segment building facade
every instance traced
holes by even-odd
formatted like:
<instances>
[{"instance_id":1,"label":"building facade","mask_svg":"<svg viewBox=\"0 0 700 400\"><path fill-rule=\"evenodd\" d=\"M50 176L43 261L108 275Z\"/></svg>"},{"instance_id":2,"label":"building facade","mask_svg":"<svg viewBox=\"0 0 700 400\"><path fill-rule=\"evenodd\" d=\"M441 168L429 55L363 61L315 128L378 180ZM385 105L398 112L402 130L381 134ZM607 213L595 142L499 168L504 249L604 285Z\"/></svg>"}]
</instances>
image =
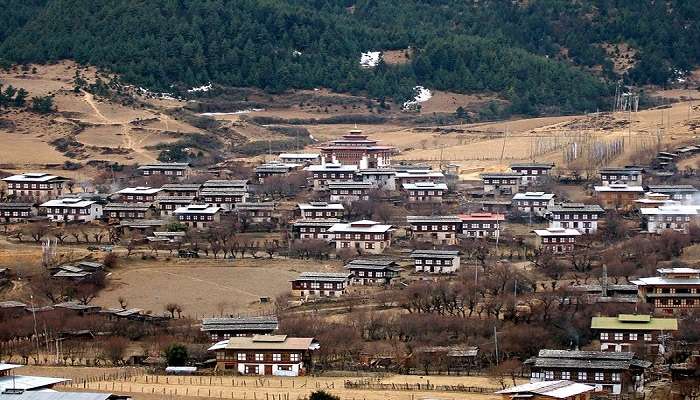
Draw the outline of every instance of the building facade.
<instances>
[{"instance_id":1,"label":"building facade","mask_svg":"<svg viewBox=\"0 0 700 400\"><path fill-rule=\"evenodd\" d=\"M299 376L306 375L311 367L312 358L311 353L319 348L319 344L314 338L297 338L284 335L257 335L250 337L234 337L218 343L208 349L216 353L216 370L232 370L241 375L290 376Z\"/></svg>"},{"instance_id":2,"label":"building facade","mask_svg":"<svg viewBox=\"0 0 700 400\"><path fill-rule=\"evenodd\" d=\"M303 298L320 297L339 297L343 295L351 282L352 274L349 272L303 272L298 277L291 281L292 289L292 296Z\"/></svg>"},{"instance_id":3,"label":"building facade","mask_svg":"<svg viewBox=\"0 0 700 400\"><path fill-rule=\"evenodd\" d=\"M521 176L521 185L527 185L538 181L542 181L542 178L549 176L550 172L553 168L555 164L535 163L514 163L516 164L511 164L510 169L515 173Z\"/></svg>"},{"instance_id":4,"label":"building facade","mask_svg":"<svg viewBox=\"0 0 700 400\"><path fill-rule=\"evenodd\" d=\"M65 198L50 200L40 205L41 208L45 209L47 217L52 221L57 222L66 222L75 221L88 222L102 217L103 213L102 206L94 201L84 200L77 198Z\"/></svg>"},{"instance_id":5,"label":"building facade","mask_svg":"<svg viewBox=\"0 0 700 400\"><path fill-rule=\"evenodd\" d=\"M549 220L549 227L557 229L559 228L568 229L570 228L578 230L581 234L593 234L597 232L599 218L604 214L604 210L598 205L587 205L580 203L562 203L562 204L550 206L548 209L547 216Z\"/></svg>"},{"instance_id":6,"label":"building facade","mask_svg":"<svg viewBox=\"0 0 700 400\"><path fill-rule=\"evenodd\" d=\"M190 165L187 163L157 163L153 164L148 164L137 167L143 176L148 176L159 175L176 178L185 178L189 176L191 171Z\"/></svg>"},{"instance_id":7,"label":"building facade","mask_svg":"<svg viewBox=\"0 0 700 400\"><path fill-rule=\"evenodd\" d=\"M410 256L413 260L416 273L439 274L448 274L455 273L460 267L460 256L458 251L446 250L414 250Z\"/></svg>"},{"instance_id":8,"label":"building facade","mask_svg":"<svg viewBox=\"0 0 700 400\"><path fill-rule=\"evenodd\" d=\"M339 219L343 217L345 209L342 203L314 202L308 203L299 203L298 206L300 217L304 219L320 219L337 218Z\"/></svg>"},{"instance_id":9,"label":"building facade","mask_svg":"<svg viewBox=\"0 0 700 400\"><path fill-rule=\"evenodd\" d=\"M37 212L33 203L8 202L6 203L0 203L0 223L13 223L22 222L36 216Z\"/></svg>"},{"instance_id":10,"label":"building facade","mask_svg":"<svg viewBox=\"0 0 700 400\"><path fill-rule=\"evenodd\" d=\"M620 314L612 317L600 316L592 318L591 328L596 334L600 342L600 351L606 351L625 352L634 351L638 348L648 348L654 353L663 354L667 348L672 336L678 329L678 321L674 318L661 318L648 315Z\"/></svg>"},{"instance_id":11,"label":"building facade","mask_svg":"<svg viewBox=\"0 0 700 400\"><path fill-rule=\"evenodd\" d=\"M329 164L323 164L321 165L313 165L305 168L312 174L311 178L313 182L313 187L315 191L327 191L330 183L353 182L355 174L357 170L357 166L353 165Z\"/></svg>"},{"instance_id":12,"label":"building facade","mask_svg":"<svg viewBox=\"0 0 700 400\"><path fill-rule=\"evenodd\" d=\"M390 259L373 259L362 258L352 260L344 266L352 273L352 283L362 285L386 285L390 284L399 277L401 270L396 262Z\"/></svg>"},{"instance_id":13,"label":"building facade","mask_svg":"<svg viewBox=\"0 0 700 400\"><path fill-rule=\"evenodd\" d=\"M369 220L362 220L360 221L345 223L338 223L329 228L328 232L334 234L335 245L337 250L348 249L355 249L362 253L375 254L380 254L391 245L392 237L394 229L391 225L383 224Z\"/></svg>"},{"instance_id":14,"label":"building facade","mask_svg":"<svg viewBox=\"0 0 700 400\"><path fill-rule=\"evenodd\" d=\"M219 223L222 209L220 207L212 206L208 204L193 204L176 209L173 213L180 223L196 228L204 228L214 223Z\"/></svg>"},{"instance_id":15,"label":"building facade","mask_svg":"<svg viewBox=\"0 0 700 400\"><path fill-rule=\"evenodd\" d=\"M278 320L276 316L255 316L253 317L228 317L204 318L202 321L201 331L208 335L212 342L216 342L229 339L233 337L251 337L257 335L266 335L271 334L278 329Z\"/></svg>"},{"instance_id":16,"label":"building facade","mask_svg":"<svg viewBox=\"0 0 700 400\"><path fill-rule=\"evenodd\" d=\"M555 254L563 254L573 252L577 239L581 234L577 229L569 228L549 228L547 229L539 229L533 230L537 237L537 246L543 250Z\"/></svg>"},{"instance_id":17,"label":"building facade","mask_svg":"<svg viewBox=\"0 0 700 400\"><path fill-rule=\"evenodd\" d=\"M485 193L506 194L511 194L518 193L522 180L522 176L516 173L486 173L480 175L482 180Z\"/></svg>"},{"instance_id":18,"label":"building facade","mask_svg":"<svg viewBox=\"0 0 700 400\"><path fill-rule=\"evenodd\" d=\"M115 193L119 196L120 201L126 203L152 203L156 201L156 196L161 192L162 188L140 187L129 187L120 190Z\"/></svg>"},{"instance_id":19,"label":"building facade","mask_svg":"<svg viewBox=\"0 0 700 400\"><path fill-rule=\"evenodd\" d=\"M297 220L292 223L292 234L295 239L306 240L311 240L316 239L331 242L335 239L335 235L333 232L329 232L330 228L337 224L341 223L341 220L336 218L322 219L317 218L313 219L301 219Z\"/></svg>"},{"instance_id":20,"label":"building facade","mask_svg":"<svg viewBox=\"0 0 700 400\"><path fill-rule=\"evenodd\" d=\"M154 206L150 203L109 203L103 206L103 216L106 218L119 220L126 219L151 219L158 215Z\"/></svg>"},{"instance_id":21,"label":"building facade","mask_svg":"<svg viewBox=\"0 0 700 400\"><path fill-rule=\"evenodd\" d=\"M500 237L500 233L505 219L505 215L497 213L472 213L458 216L461 220L461 234L470 238L496 238Z\"/></svg>"},{"instance_id":22,"label":"building facade","mask_svg":"<svg viewBox=\"0 0 700 400\"><path fill-rule=\"evenodd\" d=\"M678 311L700 308L700 269L686 268L662 268L657 270L660 276L652 277L645 277L634 280L631 283L637 286L639 300L652 305L655 309L668 314Z\"/></svg>"},{"instance_id":23,"label":"building facade","mask_svg":"<svg viewBox=\"0 0 700 400\"><path fill-rule=\"evenodd\" d=\"M368 182L339 182L335 183L329 183L328 188L331 202L338 202L347 204L353 202L362 200L364 201L369 200L370 191L374 188L372 184Z\"/></svg>"},{"instance_id":24,"label":"building facade","mask_svg":"<svg viewBox=\"0 0 700 400\"><path fill-rule=\"evenodd\" d=\"M408 203L442 203L443 197L449 189L445 183L425 182L417 182L415 183L403 183L402 188L405 193Z\"/></svg>"},{"instance_id":25,"label":"building facade","mask_svg":"<svg viewBox=\"0 0 700 400\"><path fill-rule=\"evenodd\" d=\"M600 179L603 186L609 186L615 184L625 184L631 186L642 186L643 182L643 167L628 166L626 167L613 167L603 168L599 170Z\"/></svg>"},{"instance_id":26,"label":"building facade","mask_svg":"<svg viewBox=\"0 0 700 400\"><path fill-rule=\"evenodd\" d=\"M235 206L235 211L239 218L244 218L254 223L268 223L273 222L276 218L275 214L276 210L276 204L273 202L250 202L246 203L237 203Z\"/></svg>"},{"instance_id":27,"label":"building facade","mask_svg":"<svg viewBox=\"0 0 700 400\"><path fill-rule=\"evenodd\" d=\"M334 164L337 163L357 166L359 169L378 168L383 168L391 166L391 156L399 152L395 147L378 145L378 141L370 139L359 130L355 129L340 138L320 147L321 159L321 164L330 163Z\"/></svg>"},{"instance_id":28,"label":"building facade","mask_svg":"<svg viewBox=\"0 0 700 400\"><path fill-rule=\"evenodd\" d=\"M646 223L646 232L656 234L660 234L666 230L670 230L683 233L688 235L691 225L697 225L700 221L700 205L693 206L681 205L668 205L654 208L641 208L640 211Z\"/></svg>"},{"instance_id":29,"label":"building facade","mask_svg":"<svg viewBox=\"0 0 700 400\"><path fill-rule=\"evenodd\" d=\"M407 216L406 218L410 228L410 237L415 240L429 242L434 244L447 245L453 245L457 243L457 236L461 229L462 225L462 221L460 217L456 216Z\"/></svg>"},{"instance_id":30,"label":"building facade","mask_svg":"<svg viewBox=\"0 0 700 400\"><path fill-rule=\"evenodd\" d=\"M546 213L548 208L554 205L554 199L555 195L551 193L539 192L527 192L523 193L516 193L512 199L512 208L519 211L519 212L543 217Z\"/></svg>"},{"instance_id":31,"label":"building facade","mask_svg":"<svg viewBox=\"0 0 700 400\"><path fill-rule=\"evenodd\" d=\"M62 177L45 173L25 173L14 175L1 179L7 186L7 195L17 199L32 199L35 201L43 201L57 198L68 192L69 179Z\"/></svg>"},{"instance_id":32,"label":"building facade","mask_svg":"<svg viewBox=\"0 0 700 400\"><path fill-rule=\"evenodd\" d=\"M626 184L612 183L612 184L594 187L595 194L601 206L606 210L611 209L623 210L625 211L633 209L636 205L635 201L644 195L644 188L640 185L631 186Z\"/></svg>"}]
</instances>

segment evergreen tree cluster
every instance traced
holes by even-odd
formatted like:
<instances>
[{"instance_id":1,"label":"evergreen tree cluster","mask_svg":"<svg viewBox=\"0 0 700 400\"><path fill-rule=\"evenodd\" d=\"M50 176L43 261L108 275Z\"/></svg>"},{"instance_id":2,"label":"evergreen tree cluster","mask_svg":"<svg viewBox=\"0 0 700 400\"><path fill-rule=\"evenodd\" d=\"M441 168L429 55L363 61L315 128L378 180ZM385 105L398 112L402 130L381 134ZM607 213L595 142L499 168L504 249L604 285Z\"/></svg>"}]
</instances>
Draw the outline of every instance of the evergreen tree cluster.
<instances>
[{"instance_id":1,"label":"evergreen tree cluster","mask_svg":"<svg viewBox=\"0 0 700 400\"><path fill-rule=\"evenodd\" d=\"M460 92L494 91L511 102L513 112L532 114L582 111L604 106L610 93L611 82L621 79L638 84L665 84L700 63L700 8L695 0L638 1L598 0L531 0L527 2L501 0L235 0L7 0L0 35L0 64L57 61L65 58L106 68L121 74L125 81L164 92L211 82L233 86L254 86L276 93L292 88L326 87L338 91L356 93L402 101L412 96L415 85ZM411 59L406 65L380 65L370 70L359 67L360 52L373 50L410 49ZM623 76L617 76L601 44L625 43L638 51L636 67Z\"/></svg>"}]
</instances>

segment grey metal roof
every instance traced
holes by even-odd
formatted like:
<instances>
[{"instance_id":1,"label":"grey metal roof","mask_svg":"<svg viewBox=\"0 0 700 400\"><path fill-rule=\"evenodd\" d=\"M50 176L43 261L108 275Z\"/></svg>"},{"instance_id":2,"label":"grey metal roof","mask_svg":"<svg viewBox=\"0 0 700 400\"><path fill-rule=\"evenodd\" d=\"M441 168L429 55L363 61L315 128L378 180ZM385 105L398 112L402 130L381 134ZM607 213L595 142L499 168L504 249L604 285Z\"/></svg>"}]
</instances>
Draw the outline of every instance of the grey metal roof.
<instances>
[{"instance_id":1,"label":"grey metal roof","mask_svg":"<svg viewBox=\"0 0 700 400\"><path fill-rule=\"evenodd\" d=\"M344 266L348 269L383 270L399 271L401 270L395 260L387 259L357 259L351 261Z\"/></svg>"},{"instance_id":2,"label":"grey metal roof","mask_svg":"<svg viewBox=\"0 0 700 400\"><path fill-rule=\"evenodd\" d=\"M34 204L30 203L21 203L17 202L11 203L4 203L0 202L0 209L21 209L32 208Z\"/></svg>"},{"instance_id":3,"label":"grey metal roof","mask_svg":"<svg viewBox=\"0 0 700 400\"><path fill-rule=\"evenodd\" d=\"M409 255L413 258L421 258L425 257L438 258L451 258L459 255L459 251L447 250L415 250Z\"/></svg>"},{"instance_id":4,"label":"grey metal roof","mask_svg":"<svg viewBox=\"0 0 700 400\"><path fill-rule=\"evenodd\" d=\"M201 331L249 331L253 330L268 331L273 331L278 329L278 320L276 316L262 316L260 317L247 317L225 318L204 318L202 321Z\"/></svg>"},{"instance_id":5,"label":"grey metal roof","mask_svg":"<svg viewBox=\"0 0 700 400\"><path fill-rule=\"evenodd\" d=\"M190 203L196 198L193 196L162 196L164 197L159 197L155 200L160 203L174 203L181 204L186 203Z\"/></svg>"},{"instance_id":6,"label":"grey metal roof","mask_svg":"<svg viewBox=\"0 0 700 400\"><path fill-rule=\"evenodd\" d=\"M442 223L446 222L453 223L461 223L462 221L460 217L456 215L436 215L434 216L407 216L406 219L408 223L434 223L432 222Z\"/></svg>"},{"instance_id":7,"label":"grey metal roof","mask_svg":"<svg viewBox=\"0 0 700 400\"><path fill-rule=\"evenodd\" d=\"M313 281L336 282L343 282L349 279L352 274L348 272L303 272L293 281Z\"/></svg>"},{"instance_id":8,"label":"grey metal roof","mask_svg":"<svg viewBox=\"0 0 700 400\"><path fill-rule=\"evenodd\" d=\"M31 390L51 387L56 384L68 381L70 381L70 379L48 377L15 375L9 375L5 376L0 376L0 394L7 389L17 388L18 389Z\"/></svg>"},{"instance_id":9,"label":"grey metal roof","mask_svg":"<svg viewBox=\"0 0 700 400\"><path fill-rule=\"evenodd\" d=\"M338 223L343 222L339 219L335 218L331 218L327 219L301 219L293 222L293 226L327 226L329 227Z\"/></svg>"},{"instance_id":10,"label":"grey metal roof","mask_svg":"<svg viewBox=\"0 0 700 400\"><path fill-rule=\"evenodd\" d=\"M679 192L684 193L691 193L698 192L698 189L691 185L649 185L648 188L650 191L658 193L675 193Z\"/></svg>"},{"instance_id":11,"label":"grey metal roof","mask_svg":"<svg viewBox=\"0 0 700 400\"><path fill-rule=\"evenodd\" d=\"M166 222L162 220L122 220L119 225L121 227L157 227L165 225Z\"/></svg>"},{"instance_id":12,"label":"grey metal roof","mask_svg":"<svg viewBox=\"0 0 700 400\"><path fill-rule=\"evenodd\" d=\"M554 212L579 212L604 213L604 210L600 206L596 204L590 205L579 203L563 203L558 205L550 206L547 211Z\"/></svg>"},{"instance_id":13,"label":"grey metal roof","mask_svg":"<svg viewBox=\"0 0 700 400\"><path fill-rule=\"evenodd\" d=\"M275 202L251 202L249 203L238 203L234 206L236 210L247 210L266 209L271 210L275 208Z\"/></svg>"},{"instance_id":14,"label":"grey metal roof","mask_svg":"<svg viewBox=\"0 0 700 400\"><path fill-rule=\"evenodd\" d=\"M554 350L544 349L539 351L538 356L527 360L526 363L539 368L562 368L585 369L598 369L621 370L629 369L632 365L644 368L648 366L643 360L634 360L634 353L630 352L618 352L584 351Z\"/></svg>"},{"instance_id":15,"label":"grey metal roof","mask_svg":"<svg viewBox=\"0 0 700 400\"><path fill-rule=\"evenodd\" d=\"M0 302L0 309L5 308L12 308L27 307L27 304L22 303L17 301L2 301L4 302ZM0 366L2 365L1 363Z\"/></svg>"},{"instance_id":16,"label":"grey metal roof","mask_svg":"<svg viewBox=\"0 0 700 400\"><path fill-rule=\"evenodd\" d=\"M109 203L102 208L104 212L124 210L135 211L133 210L140 211L145 211L152 207L150 203Z\"/></svg>"},{"instance_id":17,"label":"grey metal roof","mask_svg":"<svg viewBox=\"0 0 700 400\"><path fill-rule=\"evenodd\" d=\"M515 163L510 165L510 169L523 168L545 169L550 169L554 167L554 164L548 163Z\"/></svg>"},{"instance_id":18,"label":"grey metal roof","mask_svg":"<svg viewBox=\"0 0 700 400\"><path fill-rule=\"evenodd\" d=\"M165 184L161 186L161 189L166 190L182 191L185 190L199 190L201 184L176 183L170 183L172 184Z\"/></svg>"}]
</instances>

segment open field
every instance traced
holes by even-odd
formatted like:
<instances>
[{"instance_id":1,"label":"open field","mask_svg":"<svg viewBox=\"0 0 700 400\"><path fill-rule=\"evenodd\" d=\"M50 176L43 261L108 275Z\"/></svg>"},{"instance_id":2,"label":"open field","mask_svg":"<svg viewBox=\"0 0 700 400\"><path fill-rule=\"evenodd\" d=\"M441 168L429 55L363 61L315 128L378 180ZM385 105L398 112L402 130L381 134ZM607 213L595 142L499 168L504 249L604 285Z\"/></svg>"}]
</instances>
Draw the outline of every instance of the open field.
<instances>
[{"instance_id":1,"label":"open field","mask_svg":"<svg viewBox=\"0 0 700 400\"><path fill-rule=\"evenodd\" d=\"M315 390L324 390L338 396L343 400L378 400L382 399L399 400L442 399L464 400L473 399L485 400L500 398L491 392L497 390L497 383L485 377L391 375L381 378L339 377L299 377L293 378L257 377L217 377L161 376L145 375L114 381L92 382L82 385L68 385L61 387L67 390L81 389L127 393L138 399L142 399L141 394L167 396L167 398L181 398L202 397L230 399L293 400L303 399ZM442 386L465 386L482 388L485 393L469 393L461 391L417 390L416 384ZM368 379L371 384L394 384L396 389L345 389L344 381L359 381Z\"/></svg>"},{"instance_id":2,"label":"open field","mask_svg":"<svg viewBox=\"0 0 700 400\"><path fill-rule=\"evenodd\" d=\"M273 298L290 291L289 280L297 276L299 272L309 270L336 270L339 265L329 263L322 265L317 261L278 259L257 259L247 258L242 260L215 260L211 259L181 260L177 259L150 261L136 260L125 262L110 275L110 286L99 294L94 303L104 307L116 307L119 297L125 298L131 306L149 310L156 314L163 312L166 304L171 302L181 304L184 310L183 314L197 318L219 314L222 309L227 314L270 311L271 305L261 305L258 297L265 296Z\"/></svg>"}]
</instances>

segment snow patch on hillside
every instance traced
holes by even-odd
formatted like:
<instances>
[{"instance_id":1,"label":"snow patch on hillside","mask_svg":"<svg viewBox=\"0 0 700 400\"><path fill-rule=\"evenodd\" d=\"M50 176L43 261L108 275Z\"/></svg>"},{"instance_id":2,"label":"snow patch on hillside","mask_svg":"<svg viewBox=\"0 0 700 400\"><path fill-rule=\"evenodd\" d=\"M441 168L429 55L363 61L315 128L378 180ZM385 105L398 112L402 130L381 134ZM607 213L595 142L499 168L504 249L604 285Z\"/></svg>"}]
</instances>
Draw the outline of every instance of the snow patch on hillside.
<instances>
[{"instance_id":1,"label":"snow patch on hillside","mask_svg":"<svg viewBox=\"0 0 700 400\"><path fill-rule=\"evenodd\" d=\"M188 93L207 92L212 89L212 84L211 82L206 85L205 85L198 87L194 87L190 89L187 90Z\"/></svg>"},{"instance_id":2,"label":"snow patch on hillside","mask_svg":"<svg viewBox=\"0 0 700 400\"><path fill-rule=\"evenodd\" d=\"M407 110L416 109L420 102L421 103L427 101L432 97L432 93L426 88L422 86L415 86L413 89L415 94L413 99L407 101L403 103L402 109Z\"/></svg>"},{"instance_id":3,"label":"snow patch on hillside","mask_svg":"<svg viewBox=\"0 0 700 400\"><path fill-rule=\"evenodd\" d=\"M381 52L377 51L370 51L361 53L360 66L364 68L371 68L376 67L379 63L381 55Z\"/></svg>"}]
</instances>

